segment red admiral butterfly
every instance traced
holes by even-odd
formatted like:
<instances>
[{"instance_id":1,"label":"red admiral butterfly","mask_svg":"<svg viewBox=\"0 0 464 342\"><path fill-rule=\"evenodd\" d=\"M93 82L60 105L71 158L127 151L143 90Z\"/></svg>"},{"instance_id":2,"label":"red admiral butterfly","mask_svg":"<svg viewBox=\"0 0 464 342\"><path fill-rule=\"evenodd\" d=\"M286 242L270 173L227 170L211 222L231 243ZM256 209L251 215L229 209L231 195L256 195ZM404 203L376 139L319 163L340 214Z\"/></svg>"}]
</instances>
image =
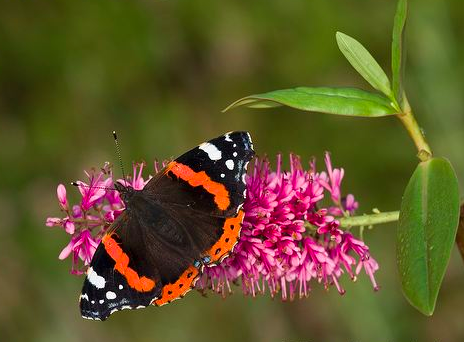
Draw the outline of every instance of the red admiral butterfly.
<instances>
[{"instance_id":1,"label":"red admiral butterfly","mask_svg":"<svg viewBox=\"0 0 464 342\"><path fill-rule=\"evenodd\" d=\"M238 240L244 213L241 209L246 195L245 175L247 165L254 155L251 138L248 132L232 132L202 144L169 163L139 191L118 183L114 184L125 204L125 210L116 220L102 239L89 266L80 297L80 308L83 318L104 320L116 310L143 308L150 305L160 306L182 297L194 286L204 267L211 266L219 262L229 254Z\"/></svg>"}]
</instances>

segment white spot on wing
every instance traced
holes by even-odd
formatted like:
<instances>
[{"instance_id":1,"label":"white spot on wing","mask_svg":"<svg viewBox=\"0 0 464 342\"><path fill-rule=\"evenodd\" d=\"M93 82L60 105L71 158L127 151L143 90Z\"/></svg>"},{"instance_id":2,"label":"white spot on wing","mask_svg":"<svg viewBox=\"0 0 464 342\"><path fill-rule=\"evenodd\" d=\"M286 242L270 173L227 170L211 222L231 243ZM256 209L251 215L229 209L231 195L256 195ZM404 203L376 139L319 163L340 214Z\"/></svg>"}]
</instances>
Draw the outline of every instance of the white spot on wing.
<instances>
[{"instance_id":1,"label":"white spot on wing","mask_svg":"<svg viewBox=\"0 0 464 342\"><path fill-rule=\"evenodd\" d=\"M88 301L89 301L88 295L85 293L86 294L81 294L80 297L80 299L84 299Z\"/></svg>"},{"instance_id":2,"label":"white spot on wing","mask_svg":"<svg viewBox=\"0 0 464 342\"><path fill-rule=\"evenodd\" d=\"M119 285L119 290L122 290L123 289L123 285Z\"/></svg>"},{"instance_id":3,"label":"white spot on wing","mask_svg":"<svg viewBox=\"0 0 464 342\"><path fill-rule=\"evenodd\" d=\"M226 161L225 164L229 170L233 170L234 166L234 161L230 159Z\"/></svg>"},{"instance_id":4,"label":"white spot on wing","mask_svg":"<svg viewBox=\"0 0 464 342\"><path fill-rule=\"evenodd\" d=\"M226 135L225 133L225 141L227 141L232 142L232 138L231 140L230 135L228 132Z\"/></svg>"},{"instance_id":5,"label":"white spot on wing","mask_svg":"<svg viewBox=\"0 0 464 342\"><path fill-rule=\"evenodd\" d=\"M93 300L92 299L91 304L95 304L95 301Z\"/></svg>"},{"instance_id":6,"label":"white spot on wing","mask_svg":"<svg viewBox=\"0 0 464 342\"><path fill-rule=\"evenodd\" d=\"M200 149L207 153L209 158L212 160L219 160L222 158L222 154L220 150L214 145L210 143L204 143L200 145L199 144L199 149Z\"/></svg>"},{"instance_id":7,"label":"white spot on wing","mask_svg":"<svg viewBox=\"0 0 464 342\"><path fill-rule=\"evenodd\" d=\"M220 177L223 178L225 177L225 174L223 173L221 173Z\"/></svg>"},{"instance_id":8,"label":"white spot on wing","mask_svg":"<svg viewBox=\"0 0 464 342\"><path fill-rule=\"evenodd\" d=\"M100 289L104 288L106 283L105 279L101 276L100 276L94 271L92 267L90 267L87 272L87 278L92 285L99 289Z\"/></svg>"},{"instance_id":9,"label":"white spot on wing","mask_svg":"<svg viewBox=\"0 0 464 342\"><path fill-rule=\"evenodd\" d=\"M247 135L249 139L250 143L251 150L253 150L254 149L252 140L251 136L247 131Z\"/></svg>"},{"instance_id":10,"label":"white spot on wing","mask_svg":"<svg viewBox=\"0 0 464 342\"><path fill-rule=\"evenodd\" d=\"M107 291L109 292L106 292L106 297L108 300L112 300L116 298L116 293L115 293L111 291Z\"/></svg>"},{"instance_id":11,"label":"white spot on wing","mask_svg":"<svg viewBox=\"0 0 464 342\"><path fill-rule=\"evenodd\" d=\"M104 302L104 300L102 298L100 301L99 299L99 304L103 304Z\"/></svg>"},{"instance_id":12,"label":"white spot on wing","mask_svg":"<svg viewBox=\"0 0 464 342\"><path fill-rule=\"evenodd\" d=\"M237 152L233 152L233 156L236 157L237 157L238 153L237 155Z\"/></svg>"}]
</instances>

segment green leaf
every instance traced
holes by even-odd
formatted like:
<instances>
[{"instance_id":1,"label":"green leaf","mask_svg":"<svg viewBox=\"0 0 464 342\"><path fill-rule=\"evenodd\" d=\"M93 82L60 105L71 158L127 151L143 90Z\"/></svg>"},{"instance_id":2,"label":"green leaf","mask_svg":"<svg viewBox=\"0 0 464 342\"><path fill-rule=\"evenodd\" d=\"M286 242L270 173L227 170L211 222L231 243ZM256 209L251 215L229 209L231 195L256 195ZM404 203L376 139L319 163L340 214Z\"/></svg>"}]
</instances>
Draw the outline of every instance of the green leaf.
<instances>
[{"instance_id":1,"label":"green leaf","mask_svg":"<svg viewBox=\"0 0 464 342\"><path fill-rule=\"evenodd\" d=\"M418 165L407 186L402 200L397 237L397 262L404 294L411 304L425 315L432 315L443 277L445 273L455 239L459 218L459 194L458 183L455 172L448 160L440 158L433 158Z\"/></svg>"},{"instance_id":2,"label":"green leaf","mask_svg":"<svg viewBox=\"0 0 464 342\"><path fill-rule=\"evenodd\" d=\"M402 104L403 96L403 79L405 60L406 53L403 51L404 41L404 31L407 15L407 0L399 0L397 6L394 22L392 40L392 82L393 94L400 105Z\"/></svg>"},{"instance_id":3,"label":"green leaf","mask_svg":"<svg viewBox=\"0 0 464 342\"><path fill-rule=\"evenodd\" d=\"M392 98L392 91L388 77L376 61L363 45L353 38L341 32L337 32L336 37L339 48L350 63L367 82L376 89L384 93L387 97Z\"/></svg>"},{"instance_id":4,"label":"green leaf","mask_svg":"<svg viewBox=\"0 0 464 342\"><path fill-rule=\"evenodd\" d=\"M376 117L392 115L397 113L392 106L391 101L381 95L354 88L302 87L297 88L272 91L267 93L253 95L245 97L236 101L227 107L224 111L241 106L246 106L252 108L268 108L282 105L302 110L341 115L371 117Z\"/></svg>"}]
</instances>

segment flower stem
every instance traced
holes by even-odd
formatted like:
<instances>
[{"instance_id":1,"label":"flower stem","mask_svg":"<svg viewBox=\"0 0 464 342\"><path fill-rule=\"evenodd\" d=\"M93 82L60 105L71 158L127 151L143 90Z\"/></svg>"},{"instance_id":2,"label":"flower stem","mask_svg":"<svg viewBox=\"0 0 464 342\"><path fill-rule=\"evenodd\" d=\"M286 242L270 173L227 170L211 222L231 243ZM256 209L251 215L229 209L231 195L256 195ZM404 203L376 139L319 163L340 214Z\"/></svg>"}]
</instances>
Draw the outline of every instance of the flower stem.
<instances>
[{"instance_id":1,"label":"flower stem","mask_svg":"<svg viewBox=\"0 0 464 342\"><path fill-rule=\"evenodd\" d=\"M399 211L395 211L391 212L383 212L365 215L348 217L343 217L339 219L340 223L340 227L349 228L356 226L370 226L378 224L386 223L391 222L398 221L399 217Z\"/></svg>"},{"instance_id":2,"label":"flower stem","mask_svg":"<svg viewBox=\"0 0 464 342\"><path fill-rule=\"evenodd\" d=\"M415 118L408 102L404 95L403 112L397 115L405 127L415 144L418 151L417 157L422 161L428 161L432 156L432 152L430 147L426 141L425 137L418 124Z\"/></svg>"}]
</instances>

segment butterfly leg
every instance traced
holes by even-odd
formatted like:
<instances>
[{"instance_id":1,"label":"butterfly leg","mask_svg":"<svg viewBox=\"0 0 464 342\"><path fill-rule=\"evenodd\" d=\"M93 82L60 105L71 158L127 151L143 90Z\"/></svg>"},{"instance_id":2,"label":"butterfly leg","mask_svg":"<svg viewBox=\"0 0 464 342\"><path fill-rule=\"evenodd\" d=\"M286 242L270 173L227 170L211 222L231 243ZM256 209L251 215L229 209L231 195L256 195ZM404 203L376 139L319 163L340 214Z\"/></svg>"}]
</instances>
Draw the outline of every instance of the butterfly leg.
<instances>
[{"instance_id":1,"label":"butterfly leg","mask_svg":"<svg viewBox=\"0 0 464 342\"><path fill-rule=\"evenodd\" d=\"M205 265L209 264L211 261L211 257L208 255L204 256L202 256L202 263Z\"/></svg>"}]
</instances>

